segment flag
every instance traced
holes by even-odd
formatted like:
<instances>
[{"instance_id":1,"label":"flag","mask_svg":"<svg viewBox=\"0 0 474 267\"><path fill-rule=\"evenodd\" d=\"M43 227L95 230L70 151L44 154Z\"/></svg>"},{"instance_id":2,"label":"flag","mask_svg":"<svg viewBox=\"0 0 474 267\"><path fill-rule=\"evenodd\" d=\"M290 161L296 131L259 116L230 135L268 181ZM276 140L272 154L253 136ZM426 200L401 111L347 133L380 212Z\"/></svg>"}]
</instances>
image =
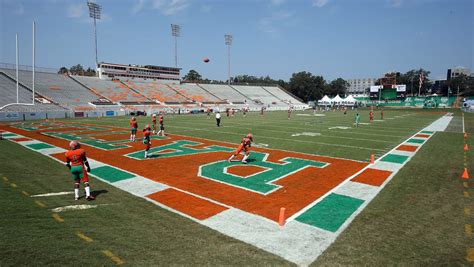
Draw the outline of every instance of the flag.
<instances>
[{"instance_id":1,"label":"flag","mask_svg":"<svg viewBox=\"0 0 474 267\"><path fill-rule=\"evenodd\" d=\"M419 81L419 88L420 90L423 84L424 78L423 72L420 72Z\"/></svg>"}]
</instances>

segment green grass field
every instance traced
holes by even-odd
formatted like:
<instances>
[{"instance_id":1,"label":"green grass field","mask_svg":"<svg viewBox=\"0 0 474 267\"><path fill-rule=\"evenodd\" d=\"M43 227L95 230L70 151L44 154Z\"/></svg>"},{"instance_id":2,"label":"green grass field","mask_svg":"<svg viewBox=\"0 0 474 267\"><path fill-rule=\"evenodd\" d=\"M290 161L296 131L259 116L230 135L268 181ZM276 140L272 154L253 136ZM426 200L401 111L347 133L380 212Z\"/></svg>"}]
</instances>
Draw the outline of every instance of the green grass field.
<instances>
[{"instance_id":1,"label":"green grass field","mask_svg":"<svg viewBox=\"0 0 474 267\"><path fill-rule=\"evenodd\" d=\"M51 208L77 204L71 195L37 198L26 196L52 192L73 191L69 172L62 164L3 139L0 143L0 178L0 239L0 266L33 265L113 265L121 261L127 265L293 265L282 258L217 232L97 180L92 181L92 190L99 194L97 201L88 204L101 205L96 209L62 212L61 216L64 221L60 223L52 217ZM454 117L446 132L439 132L434 135L325 252L312 264L317 266L352 265L468 265L467 249L474 247L474 243L466 227L471 224L474 190L460 179L464 156L461 112L450 109ZM313 116L311 112L295 112L289 121L285 112L250 113L245 119L239 113L234 117L223 117L222 126L216 127L214 118L209 119L204 115L166 115L165 122L167 133L238 143L245 134L252 131L255 143L271 148L364 161L368 161L371 154L382 155L443 115L446 110L385 110L385 120L354 127L354 110L345 115L341 112L328 112L321 116ZM474 114L465 114L464 125L469 137L467 141L471 149L467 153L467 168L474 171ZM129 117L68 119L84 123L111 125L127 128ZM138 117L139 126L150 123L150 117ZM362 123L368 123L368 110L361 110ZM379 120L381 115L376 111L374 119ZM90 243L78 236L89 237ZM111 257L110 252L118 258Z\"/></svg>"}]
</instances>

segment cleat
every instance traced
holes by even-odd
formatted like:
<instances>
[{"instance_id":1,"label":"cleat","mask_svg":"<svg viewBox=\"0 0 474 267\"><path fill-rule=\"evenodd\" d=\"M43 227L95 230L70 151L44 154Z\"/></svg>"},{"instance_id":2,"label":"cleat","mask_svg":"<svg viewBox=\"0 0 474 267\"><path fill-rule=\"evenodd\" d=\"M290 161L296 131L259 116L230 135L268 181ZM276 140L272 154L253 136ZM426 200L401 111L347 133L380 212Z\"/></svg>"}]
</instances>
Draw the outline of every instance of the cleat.
<instances>
[{"instance_id":1,"label":"cleat","mask_svg":"<svg viewBox=\"0 0 474 267\"><path fill-rule=\"evenodd\" d=\"M75 202L76 201L80 199L77 197L74 198Z\"/></svg>"},{"instance_id":2,"label":"cleat","mask_svg":"<svg viewBox=\"0 0 474 267\"><path fill-rule=\"evenodd\" d=\"M95 200L95 197L93 196L89 196L86 198L88 201L92 201Z\"/></svg>"},{"instance_id":3,"label":"cleat","mask_svg":"<svg viewBox=\"0 0 474 267\"><path fill-rule=\"evenodd\" d=\"M249 162L245 161L242 161L243 164L247 164Z\"/></svg>"}]
</instances>

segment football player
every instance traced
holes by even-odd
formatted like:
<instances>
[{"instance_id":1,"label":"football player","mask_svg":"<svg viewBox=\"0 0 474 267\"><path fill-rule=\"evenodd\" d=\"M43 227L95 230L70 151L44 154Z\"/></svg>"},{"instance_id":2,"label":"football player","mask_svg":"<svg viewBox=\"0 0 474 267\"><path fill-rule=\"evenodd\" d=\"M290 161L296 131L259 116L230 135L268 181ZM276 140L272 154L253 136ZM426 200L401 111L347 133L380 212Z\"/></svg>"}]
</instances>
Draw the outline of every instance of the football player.
<instances>
[{"instance_id":1,"label":"football player","mask_svg":"<svg viewBox=\"0 0 474 267\"><path fill-rule=\"evenodd\" d=\"M150 137L151 133L151 129L149 125L146 125L144 129L143 130L143 143L145 146L145 158L148 158L148 152L151 147L151 139Z\"/></svg>"},{"instance_id":2,"label":"football player","mask_svg":"<svg viewBox=\"0 0 474 267\"><path fill-rule=\"evenodd\" d=\"M244 156L241 162L245 164L247 164L247 160L250 154L250 150L251 144L253 141L253 137L251 133L248 134L248 135L243 138L239 146L232 156L228 159L228 162L230 162L237 156L242 153L243 153Z\"/></svg>"},{"instance_id":3,"label":"football player","mask_svg":"<svg viewBox=\"0 0 474 267\"><path fill-rule=\"evenodd\" d=\"M130 141L134 142L136 137L136 133L138 128L138 122L137 122L135 117L132 117L130 121L131 131Z\"/></svg>"},{"instance_id":4,"label":"football player","mask_svg":"<svg viewBox=\"0 0 474 267\"><path fill-rule=\"evenodd\" d=\"M84 187L86 195L86 199L89 201L96 198L90 194L90 188L89 181L87 173L91 171L89 164L87 160L86 153L84 149L80 148L80 143L76 141L71 141L69 145L70 150L66 152L66 165L70 170L74 180L74 186L75 200L79 200L79 195L80 181L82 180Z\"/></svg>"}]
</instances>

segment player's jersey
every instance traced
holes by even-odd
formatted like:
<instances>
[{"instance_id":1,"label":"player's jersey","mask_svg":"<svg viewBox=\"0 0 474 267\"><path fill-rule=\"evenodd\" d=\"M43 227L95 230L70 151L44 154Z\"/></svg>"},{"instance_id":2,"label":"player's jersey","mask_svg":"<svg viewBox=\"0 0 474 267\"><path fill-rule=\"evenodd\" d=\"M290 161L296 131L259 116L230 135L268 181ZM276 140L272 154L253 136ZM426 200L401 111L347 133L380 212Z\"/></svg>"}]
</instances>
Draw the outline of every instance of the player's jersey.
<instances>
[{"instance_id":1,"label":"player's jersey","mask_svg":"<svg viewBox=\"0 0 474 267\"><path fill-rule=\"evenodd\" d=\"M130 121L130 125L132 129L133 128L137 129L138 127L138 125L137 121Z\"/></svg>"},{"instance_id":2,"label":"player's jersey","mask_svg":"<svg viewBox=\"0 0 474 267\"><path fill-rule=\"evenodd\" d=\"M155 124L156 124L156 117L153 117L152 119L152 123Z\"/></svg>"},{"instance_id":3,"label":"player's jersey","mask_svg":"<svg viewBox=\"0 0 474 267\"><path fill-rule=\"evenodd\" d=\"M242 139L241 145L242 143L244 147L250 147L251 145L251 140L249 138L245 137Z\"/></svg>"},{"instance_id":4,"label":"player's jersey","mask_svg":"<svg viewBox=\"0 0 474 267\"><path fill-rule=\"evenodd\" d=\"M160 116L159 119L159 124L163 124L164 119L163 116Z\"/></svg>"},{"instance_id":5,"label":"player's jersey","mask_svg":"<svg viewBox=\"0 0 474 267\"><path fill-rule=\"evenodd\" d=\"M143 133L144 137L143 138L143 143L146 144L150 143L150 138L151 132L148 130L144 130Z\"/></svg>"},{"instance_id":6,"label":"player's jersey","mask_svg":"<svg viewBox=\"0 0 474 267\"><path fill-rule=\"evenodd\" d=\"M84 161L86 161L86 154L84 150L85 149L77 149L73 150L70 150L65 153L66 157L67 160L70 161L72 166L79 166L84 164Z\"/></svg>"}]
</instances>

